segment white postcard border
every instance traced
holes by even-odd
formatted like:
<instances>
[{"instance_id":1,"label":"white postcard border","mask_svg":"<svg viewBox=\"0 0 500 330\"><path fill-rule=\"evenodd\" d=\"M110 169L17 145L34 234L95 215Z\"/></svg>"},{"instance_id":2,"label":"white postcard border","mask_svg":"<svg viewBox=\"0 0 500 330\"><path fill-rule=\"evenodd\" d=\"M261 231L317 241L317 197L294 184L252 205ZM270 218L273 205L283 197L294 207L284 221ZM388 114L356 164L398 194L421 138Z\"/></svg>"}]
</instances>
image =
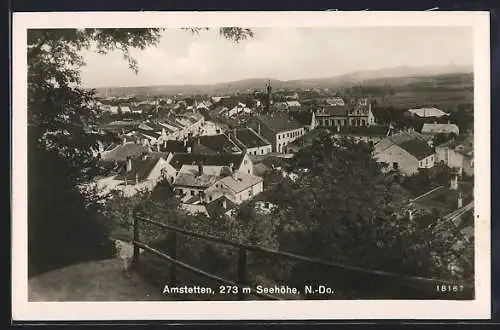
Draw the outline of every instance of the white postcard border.
<instances>
[{"instance_id":1,"label":"white postcard border","mask_svg":"<svg viewBox=\"0 0 500 330\"><path fill-rule=\"evenodd\" d=\"M12 266L12 308L14 320L228 320L361 319L487 319L491 317L490 250L490 63L489 12L366 12L357 12L149 12L14 13L13 21L12 57L13 61L12 185ZM191 26L215 27L226 26L259 27L315 27L336 26L341 27L378 26L472 26L474 34L475 170L475 237L476 299L472 301L398 300L302 301L185 302L28 302L27 277L27 126L27 81L26 32L28 28L127 27L165 27L165 21L172 28Z\"/></svg>"}]
</instances>

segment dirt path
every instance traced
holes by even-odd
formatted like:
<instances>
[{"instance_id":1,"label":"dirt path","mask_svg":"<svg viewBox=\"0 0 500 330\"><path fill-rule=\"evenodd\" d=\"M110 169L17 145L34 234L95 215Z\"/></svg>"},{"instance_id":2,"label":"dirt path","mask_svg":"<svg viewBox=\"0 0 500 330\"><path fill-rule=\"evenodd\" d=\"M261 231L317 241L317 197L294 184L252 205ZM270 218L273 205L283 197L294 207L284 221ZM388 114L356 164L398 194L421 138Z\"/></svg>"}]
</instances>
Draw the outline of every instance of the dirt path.
<instances>
[{"instance_id":1,"label":"dirt path","mask_svg":"<svg viewBox=\"0 0 500 330\"><path fill-rule=\"evenodd\" d=\"M148 284L138 275L131 271L128 278L124 273L120 260L116 259L97 261L79 264L52 271L31 279L28 282L29 301L157 301L166 300L162 293L162 288L157 288Z\"/></svg>"}]
</instances>

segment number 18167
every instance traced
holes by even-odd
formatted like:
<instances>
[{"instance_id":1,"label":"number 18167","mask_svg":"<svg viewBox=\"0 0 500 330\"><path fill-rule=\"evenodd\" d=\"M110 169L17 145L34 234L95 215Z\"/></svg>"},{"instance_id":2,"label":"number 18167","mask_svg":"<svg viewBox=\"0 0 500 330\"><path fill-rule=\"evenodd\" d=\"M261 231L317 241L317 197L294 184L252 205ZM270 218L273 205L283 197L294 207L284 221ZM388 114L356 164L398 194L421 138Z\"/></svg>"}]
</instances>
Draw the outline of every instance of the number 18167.
<instances>
[{"instance_id":1,"label":"number 18167","mask_svg":"<svg viewBox=\"0 0 500 330\"><path fill-rule=\"evenodd\" d=\"M446 293L449 292L463 292L464 288L464 286L462 285L436 285L436 292Z\"/></svg>"}]
</instances>

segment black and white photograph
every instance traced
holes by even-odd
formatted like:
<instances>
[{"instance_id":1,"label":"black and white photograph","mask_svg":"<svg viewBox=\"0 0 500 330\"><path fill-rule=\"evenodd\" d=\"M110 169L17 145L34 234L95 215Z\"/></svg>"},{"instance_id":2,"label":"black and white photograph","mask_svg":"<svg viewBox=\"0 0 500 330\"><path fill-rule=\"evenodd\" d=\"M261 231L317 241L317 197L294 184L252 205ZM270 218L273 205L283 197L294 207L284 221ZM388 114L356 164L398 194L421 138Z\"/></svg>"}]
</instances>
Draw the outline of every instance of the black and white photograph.
<instances>
[{"instance_id":1,"label":"black and white photograph","mask_svg":"<svg viewBox=\"0 0 500 330\"><path fill-rule=\"evenodd\" d=\"M266 12L186 13L129 13L23 13L14 15L13 64L13 315L26 318L51 319L161 318L172 319L247 319L484 318L490 314L489 75L489 15L481 12L321 13ZM117 302L135 303L118 307Z\"/></svg>"}]
</instances>

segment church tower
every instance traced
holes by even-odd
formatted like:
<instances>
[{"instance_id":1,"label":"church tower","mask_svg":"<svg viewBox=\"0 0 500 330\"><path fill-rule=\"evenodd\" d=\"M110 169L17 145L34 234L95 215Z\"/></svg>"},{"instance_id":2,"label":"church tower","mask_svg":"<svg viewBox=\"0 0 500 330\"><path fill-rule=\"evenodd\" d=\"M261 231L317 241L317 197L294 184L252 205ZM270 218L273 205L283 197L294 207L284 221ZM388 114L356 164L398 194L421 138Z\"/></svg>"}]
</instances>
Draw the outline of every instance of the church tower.
<instances>
[{"instance_id":1,"label":"church tower","mask_svg":"<svg viewBox=\"0 0 500 330\"><path fill-rule=\"evenodd\" d=\"M266 83L266 87L265 106L265 111L269 112L271 110L272 98L272 88L270 80L269 79L267 85Z\"/></svg>"}]
</instances>

